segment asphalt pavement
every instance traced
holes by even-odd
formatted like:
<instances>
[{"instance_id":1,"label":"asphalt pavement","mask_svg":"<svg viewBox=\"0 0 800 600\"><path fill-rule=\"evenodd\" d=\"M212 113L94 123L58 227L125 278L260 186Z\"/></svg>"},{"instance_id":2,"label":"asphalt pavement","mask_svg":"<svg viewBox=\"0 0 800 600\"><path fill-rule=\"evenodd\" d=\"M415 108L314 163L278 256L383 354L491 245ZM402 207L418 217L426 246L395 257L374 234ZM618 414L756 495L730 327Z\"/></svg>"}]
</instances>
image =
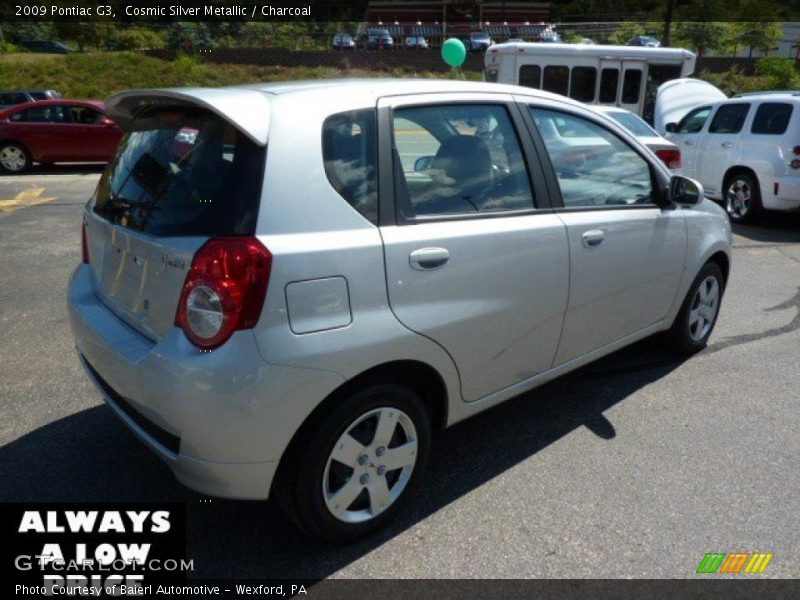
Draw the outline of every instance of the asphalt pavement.
<instances>
[{"instance_id":1,"label":"asphalt pavement","mask_svg":"<svg viewBox=\"0 0 800 600\"><path fill-rule=\"evenodd\" d=\"M178 501L188 506L188 551L199 577L264 578L347 578L691 577L706 552L763 551L775 555L762 577L800 577L800 235L800 216L773 215L758 227L736 229L732 270L719 321L707 350L682 362L661 349L657 339L646 340L447 430L436 441L429 471L413 506L389 530L353 546L335 547L314 543L293 529L270 503L210 500L188 490L114 418L81 370L74 351L65 308L67 281L80 256L80 213L98 178L97 168L59 168L15 177L0 176L0 400L0 501Z\"/></svg>"}]
</instances>

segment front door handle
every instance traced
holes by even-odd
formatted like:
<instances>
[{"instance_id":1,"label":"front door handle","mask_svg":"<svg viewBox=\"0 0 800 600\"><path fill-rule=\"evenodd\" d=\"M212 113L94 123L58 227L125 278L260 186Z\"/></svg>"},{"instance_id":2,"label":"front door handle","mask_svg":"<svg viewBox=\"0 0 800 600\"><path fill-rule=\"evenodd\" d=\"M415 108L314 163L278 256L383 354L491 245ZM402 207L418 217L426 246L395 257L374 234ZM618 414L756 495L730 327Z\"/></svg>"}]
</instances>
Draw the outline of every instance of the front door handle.
<instances>
[{"instance_id":1,"label":"front door handle","mask_svg":"<svg viewBox=\"0 0 800 600\"><path fill-rule=\"evenodd\" d=\"M731 142L724 142L720 145L724 148L732 148L734 144Z\"/></svg>"},{"instance_id":2,"label":"front door handle","mask_svg":"<svg viewBox=\"0 0 800 600\"><path fill-rule=\"evenodd\" d=\"M604 232L601 230L590 230L582 233L582 242L584 246L588 248L595 247L601 244L604 240Z\"/></svg>"},{"instance_id":3,"label":"front door handle","mask_svg":"<svg viewBox=\"0 0 800 600\"><path fill-rule=\"evenodd\" d=\"M687 140L683 142L685 143L684 144L688 146L694 145L696 143L692 140Z\"/></svg>"},{"instance_id":4,"label":"front door handle","mask_svg":"<svg viewBox=\"0 0 800 600\"><path fill-rule=\"evenodd\" d=\"M437 247L429 247L416 250L410 253L409 260L411 267L418 270L431 270L443 267L448 261L450 257L448 249Z\"/></svg>"}]
</instances>

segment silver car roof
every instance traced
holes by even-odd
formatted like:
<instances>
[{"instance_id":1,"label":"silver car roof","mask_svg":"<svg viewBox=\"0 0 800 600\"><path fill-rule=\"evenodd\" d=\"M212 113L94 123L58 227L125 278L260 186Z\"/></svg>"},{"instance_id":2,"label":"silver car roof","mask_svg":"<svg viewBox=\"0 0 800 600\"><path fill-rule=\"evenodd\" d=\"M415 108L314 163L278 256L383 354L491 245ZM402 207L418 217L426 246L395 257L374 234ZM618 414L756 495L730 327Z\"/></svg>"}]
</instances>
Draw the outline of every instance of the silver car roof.
<instances>
[{"instance_id":1,"label":"silver car roof","mask_svg":"<svg viewBox=\"0 0 800 600\"><path fill-rule=\"evenodd\" d=\"M379 97L431 93L491 93L524 95L553 100L576 106L582 105L563 96L529 88L478 81L468 81L433 79L392 79L365 78L351 79L311 80L244 85L216 88L184 88L138 89L117 93L106 99L105 104L109 116L118 122L123 129L130 129L133 121L143 108L160 105L194 105L206 108L233 124L257 144L264 146L268 138L270 114L270 96L295 94L318 95L322 107L327 97L335 88L337 95L347 94L355 106L376 102Z\"/></svg>"}]
</instances>

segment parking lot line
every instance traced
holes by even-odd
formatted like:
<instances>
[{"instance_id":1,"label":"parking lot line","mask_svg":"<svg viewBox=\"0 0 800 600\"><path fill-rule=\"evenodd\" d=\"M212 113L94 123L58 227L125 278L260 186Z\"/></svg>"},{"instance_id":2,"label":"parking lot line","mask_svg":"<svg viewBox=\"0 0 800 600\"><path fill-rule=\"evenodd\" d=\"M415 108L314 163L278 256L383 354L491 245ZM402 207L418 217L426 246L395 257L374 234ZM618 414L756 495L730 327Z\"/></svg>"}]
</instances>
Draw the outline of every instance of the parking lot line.
<instances>
[{"instance_id":1,"label":"parking lot line","mask_svg":"<svg viewBox=\"0 0 800 600\"><path fill-rule=\"evenodd\" d=\"M11 212L21 208L46 203L57 199L57 196L42 196L45 190L43 186L21 190L14 198L6 199L0 199L0 211L7 212Z\"/></svg>"}]
</instances>

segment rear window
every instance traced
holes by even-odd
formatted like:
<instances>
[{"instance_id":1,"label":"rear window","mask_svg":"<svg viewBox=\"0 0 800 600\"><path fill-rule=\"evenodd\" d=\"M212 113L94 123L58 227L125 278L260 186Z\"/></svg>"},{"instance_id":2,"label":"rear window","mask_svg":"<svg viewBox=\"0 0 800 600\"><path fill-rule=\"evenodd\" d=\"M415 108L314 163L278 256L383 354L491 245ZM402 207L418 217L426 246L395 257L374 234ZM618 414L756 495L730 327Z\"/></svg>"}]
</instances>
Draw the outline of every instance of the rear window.
<instances>
[{"instance_id":1,"label":"rear window","mask_svg":"<svg viewBox=\"0 0 800 600\"><path fill-rule=\"evenodd\" d=\"M331 115L323 123L322 142L324 167L328 179L333 188L356 210L373 223L377 223L377 152L375 118L375 109L366 109Z\"/></svg>"},{"instance_id":2,"label":"rear window","mask_svg":"<svg viewBox=\"0 0 800 600\"><path fill-rule=\"evenodd\" d=\"M752 134L759 134L780 135L786 132L792 114L793 108L791 104L785 103L762 103L757 110L753 122L751 130Z\"/></svg>"},{"instance_id":3,"label":"rear window","mask_svg":"<svg viewBox=\"0 0 800 600\"><path fill-rule=\"evenodd\" d=\"M162 108L145 114L133 122L133 131L124 137L115 156L106 169L97 187L94 210L97 214L116 225L158 236L254 235L260 201L265 155L265 149L257 145L227 122L205 110L192 108Z\"/></svg>"}]
</instances>

